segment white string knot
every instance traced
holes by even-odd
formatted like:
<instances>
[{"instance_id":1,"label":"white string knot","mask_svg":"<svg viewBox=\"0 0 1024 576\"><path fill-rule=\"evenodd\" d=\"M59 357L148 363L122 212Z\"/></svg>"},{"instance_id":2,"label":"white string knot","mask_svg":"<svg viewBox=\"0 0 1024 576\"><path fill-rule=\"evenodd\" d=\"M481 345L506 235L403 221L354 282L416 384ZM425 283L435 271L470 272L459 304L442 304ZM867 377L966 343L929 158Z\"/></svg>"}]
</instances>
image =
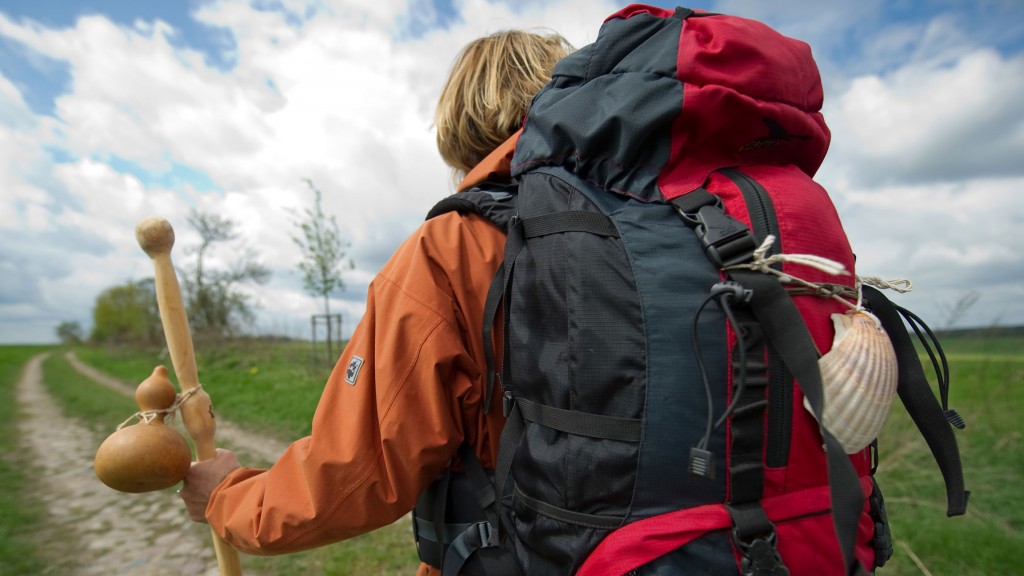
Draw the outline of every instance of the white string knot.
<instances>
[{"instance_id":1,"label":"white string knot","mask_svg":"<svg viewBox=\"0 0 1024 576\"><path fill-rule=\"evenodd\" d=\"M912 282L908 279L902 279L885 280L875 277L857 277L861 283L880 289L890 289L900 293L907 293L913 290Z\"/></svg>"},{"instance_id":2,"label":"white string knot","mask_svg":"<svg viewBox=\"0 0 1024 576\"><path fill-rule=\"evenodd\" d=\"M767 235L763 242L753 253L751 262L732 265L724 268L724 270L738 269L748 269L776 276L781 283L798 285L810 289L815 295L834 299L854 311L864 311L863 302L862 285L866 284L881 289L890 289L903 294L912 291L912 282L907 279L884 280L876 277L867 277L855 276L856 303L851 303L840 295L840 291L833 285L821 283L812 283L770 267L774 264L785 262L804 265L834 276L850 274L841 263L820 256L805 254L778 254L765 257L776 239L773 235Z\"/></svg>"},{"instance_id":3,"label":"white string knot","mask_svg":"<svg viewBox=\"0 0 1024 576\"><path fill-rule=\"evenodd\" d=\"M145 424L149 424L158 417L168 415L172 418L184 402L188 400L192 395L202 388L202 384L197 384L196 386L176 395L174 403L167 408L163 409L138 411L128 418L115 429L119 430L127 425L134 419L138 419Z\"/></svg>"},{"instance_id":4,"label":"white string knot","mask_svg":"<svg viewBox=\"0 0 1024 576\"><path fill-rule=\"evenodd\" d=\"M785 283L802 283L800 279L782 273L770 266L783 262L788 262L808 266L834 276L850 274L842 264L827 258L808 254L778 254L765 257L777 238L773 235L767 235L765 239L753 253L753 261L749 263L737 264L724 269L743 268L776 275ZM814 284L803 282L811 287L815 287Z\"/></svg>"}]
</instances>

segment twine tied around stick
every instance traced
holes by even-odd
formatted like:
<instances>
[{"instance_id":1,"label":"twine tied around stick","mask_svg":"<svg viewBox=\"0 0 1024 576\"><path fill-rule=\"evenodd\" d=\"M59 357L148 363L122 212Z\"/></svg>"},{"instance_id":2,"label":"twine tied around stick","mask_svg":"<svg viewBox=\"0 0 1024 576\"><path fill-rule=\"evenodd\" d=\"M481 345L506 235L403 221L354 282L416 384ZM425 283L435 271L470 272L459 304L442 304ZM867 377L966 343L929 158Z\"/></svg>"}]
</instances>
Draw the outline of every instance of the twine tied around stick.
<instances>
[{"instance_id":1,"label":"twine tied around stick","mask_svg":"<svg viewBox=\"0 0 1024 576\"><path fill-rule=\"evenodd\" d=\"M834 299L854 311L864 311L861 285L866 284L881 289L891 289L903 294L912 291L912 282L907 279L884 280L876 277L867 277L855 276L856 303L852 303L842 296L843 290L831 284L823 283L813 283L780 271L771 267L773 264L786 262L804 265L834 276L850 274L841 263L820 256L805 254L778 254L765 257L776 239L774 235L767 235L763 242L753 253L751 262L728 266L723 270L738 269L748 269L777 276L781 283L797 285L810 290L812 294L822 297Z\"/></svg>"},{"instance_id":2,"label":"twine tied around stick","mask_svg":"<svg viewBox=\"0 0 1024 576\"><path fill-rule=\"evenodd\" d=\"M115 430L119 430L129 424L132 420L137 418L146 424L150 423L156 418L161 415L169 415L173 418L174 413L178 411L182 404L190 398L195 393L203 387L198 382L196 386L176 395L174 403L166 409L138 411L121 423Z\"/></svg>"}]
</instances>

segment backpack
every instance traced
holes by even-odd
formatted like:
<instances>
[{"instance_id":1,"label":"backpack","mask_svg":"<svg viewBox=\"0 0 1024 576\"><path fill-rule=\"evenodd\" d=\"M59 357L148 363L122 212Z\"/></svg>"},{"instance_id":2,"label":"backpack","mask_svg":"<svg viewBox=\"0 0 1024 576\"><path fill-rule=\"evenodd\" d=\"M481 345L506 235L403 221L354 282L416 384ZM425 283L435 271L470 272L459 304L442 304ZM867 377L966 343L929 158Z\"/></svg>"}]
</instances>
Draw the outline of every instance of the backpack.
<instances>
[{"instance_id":1,"label":"backpack","mask_svg":"<svg viewBox=\"0 0 1024 576\"><path fill-rule=\"evenodd\" d=\"M838 340L833 317L870 311L884 329L897 393L929 444L947 485L947 515L964 514L968 498L951 422L962 428L962 419L946 406L948 371L940 371L941 407L930 388L902 318L917 319L854 276L855 258L827 192L812 179L828 148L829 133L821 115L822 87L809 47L754 21L724 15L632 5L606 19L596 41L559 62L549 83L534 99L512 158L512 187L483 187L443 200L429 216L453 210L483 215L508 232L504 261L487 296L484 338L489 350L491 321L502 311L505 348L488 363L501 388L506 423L494 474L483 471L468 446L460 450L461 469L449 469L421 496L413 516L421 558L451 574L852 574L883 565L893 551L881 494L873 476L876 454L872 434L851 447L837 419L829 421L820 360ZM866 415L876 421L887 412L885 404ZM868 381L884 379L871 366Z\"/></svg>"}]
</instances>

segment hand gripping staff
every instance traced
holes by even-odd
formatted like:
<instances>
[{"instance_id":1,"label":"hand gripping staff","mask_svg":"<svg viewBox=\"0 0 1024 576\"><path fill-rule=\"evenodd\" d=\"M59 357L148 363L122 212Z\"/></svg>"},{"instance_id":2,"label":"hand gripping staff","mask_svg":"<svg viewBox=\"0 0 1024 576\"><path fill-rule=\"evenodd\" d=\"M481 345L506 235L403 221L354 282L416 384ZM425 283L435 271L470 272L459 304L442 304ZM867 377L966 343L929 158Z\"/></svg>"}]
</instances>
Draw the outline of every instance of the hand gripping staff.
<instances>
[{"instance_id":1,"label":"hand gripping staff","mask_svg":"<svg viewBox=\"0 0 1024 576\"><path fill-rule=\"evenodd\" d=\"M139 222L136 227L136 237L140 246L152 260L154 265L156 294L167 345L182 392L192 391L189 398L180 406L182 421L196 448L197 461L212 459L215 455L214 435L216 424L209 395L200 387L191 336L177 278L170 256L174 241L174 231L170 224L162 218L150 217ZM221 576L241 576L241 571L238 552L220 538L216 533L211 533Z\"/></svg>"}]
</instances>

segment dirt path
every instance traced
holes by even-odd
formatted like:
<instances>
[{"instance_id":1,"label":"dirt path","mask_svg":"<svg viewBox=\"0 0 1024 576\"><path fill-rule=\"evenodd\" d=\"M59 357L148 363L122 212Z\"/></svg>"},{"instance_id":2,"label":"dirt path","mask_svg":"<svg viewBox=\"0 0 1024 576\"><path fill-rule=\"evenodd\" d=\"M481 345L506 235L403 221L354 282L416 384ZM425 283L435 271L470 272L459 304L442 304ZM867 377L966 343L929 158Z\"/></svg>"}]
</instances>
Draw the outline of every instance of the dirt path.
<instances>
[{"instance_id":1,"label":"dirt path","mask_svg":"<svg viewBox=\"0 0 1024 576\"><path fill-rule=\"evenodd\" d=\"M177 575L219 575L207 525L192 523L172 490L141 494L123 494L106 487L96 477L92 467L95 451L103 439L76 421L64 418L60 407L47 393L43 384L42 364L47 353L31 358L17 387L17 398L22 416L19 421L19 436L24 449L39 468L37 485L40 493L49 495L46 500L52 543L45 548L50 556L51 574L82 576L115 574L136 576ZM248 456L247 460L274 461L286 447L282 442L246 434L230 423L218 421L218 442ZM134 393L133 387L103 374L69 356L74 368L100 384L130 395Z\"/></svg>"}]
</instances>

